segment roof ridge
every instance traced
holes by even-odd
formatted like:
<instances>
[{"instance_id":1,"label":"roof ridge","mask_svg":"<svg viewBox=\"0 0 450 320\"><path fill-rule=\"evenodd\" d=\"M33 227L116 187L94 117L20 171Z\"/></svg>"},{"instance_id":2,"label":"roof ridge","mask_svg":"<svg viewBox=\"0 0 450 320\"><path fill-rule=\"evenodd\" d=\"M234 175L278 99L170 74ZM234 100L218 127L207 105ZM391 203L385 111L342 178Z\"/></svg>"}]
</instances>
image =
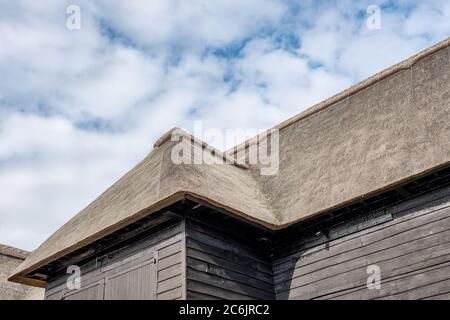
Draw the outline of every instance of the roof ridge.
<instances>
[{"instance_id":1,"label":"roof ridge","mask_svg":"<svg viewBox=\"0 0 450 320\"><path fill-rule=\"evenodd\" d=\"M245 149L250 145L258 142L258 137L265 135L267 136L269 131L275 129L281 130L288 127L293 124L314 114L328 108L350 96L355 94L384 79L400 71L409 69L416 63L434 53L446 47L450 47L450 36L447 39L443 40L432 46L390 67L379 72L336 94L314 105L261 133L225 151L228 154L233 154L243 149Z\"/></svg>"},{"instance_id":2,"label":"roof ridge","mask_svg":"<svg viewBox=\"0 0 450 320\"><path fill-rule=\"evenodd\" d=\"M274 218L278 223L280 225L282 225L283 221L279 210L278 210L273 206L270 195L264 189L264 187L259 178L250 173L251 174L251 178L254 180L259 192L263 199L264 203L263 203L269 212L271 212Z\"/></svg>"},{"instance_id":3,"label":"roof ridge","mask_svg":"<svg viewBox=\"0 0 450 320\"><path fill-rule=\"evenodd\" d=\"M241 169L249 170L249 165L240 162L234 158L230 157L226 152L218 149L204 141L196 137L192 134L185 130L178 127L173 127L173 128L164 133L154 144L154 148L158 148L170 141L173 141L172 138L174 136L184 137L191 140L194 145L201 148L209 150L213 156L223 160L224 164L228 164L233 165Z\"/></svg>"}]
</instances>

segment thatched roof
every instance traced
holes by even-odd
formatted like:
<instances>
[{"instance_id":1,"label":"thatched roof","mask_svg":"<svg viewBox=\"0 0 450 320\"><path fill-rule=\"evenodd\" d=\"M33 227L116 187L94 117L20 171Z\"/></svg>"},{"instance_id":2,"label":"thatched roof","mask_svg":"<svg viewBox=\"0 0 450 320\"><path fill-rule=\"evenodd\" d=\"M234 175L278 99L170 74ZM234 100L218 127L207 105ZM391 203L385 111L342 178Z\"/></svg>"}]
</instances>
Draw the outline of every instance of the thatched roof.
<instances>
[{"instance_id":1,"label":"thatched roof","mask_svg":"<svg viewBox=\"0 0 450 320\"><path fill-rule=\"evenodd\" d=\"M372 77L277 126L280 131L280 171L274 176L259 176L257 166L221 165L177 165L172 162L170 155L179 142L170 140L171 131L158 140L153 151L139 164L56 232L28 257L10 279L14 281L40 285L45 283L25 278L28 273L56 259L187 196L192 196L272 229L278 229L385 189L450 163L450 57L450 38L409 59ZM224 155L217 152L216 157L223 158L233 154L233 150ZM197 140L197 152L206 146ZM236 148L248 148L250 141Z\"/></svg>"},{"instance_id":2,"label":"thatched roof","mask_svg":"<svg viewBox=\"0 0 450 320\"><path fill-rule=\"evenodd\" d=\"M35 299L43 299L44 293L42 289L40 289L24 285L12 283L7 280L11 273L21 264L28 254L28 252L17 248L0 244L0 300L12 300Z\"/></svg>"}]
</instances>

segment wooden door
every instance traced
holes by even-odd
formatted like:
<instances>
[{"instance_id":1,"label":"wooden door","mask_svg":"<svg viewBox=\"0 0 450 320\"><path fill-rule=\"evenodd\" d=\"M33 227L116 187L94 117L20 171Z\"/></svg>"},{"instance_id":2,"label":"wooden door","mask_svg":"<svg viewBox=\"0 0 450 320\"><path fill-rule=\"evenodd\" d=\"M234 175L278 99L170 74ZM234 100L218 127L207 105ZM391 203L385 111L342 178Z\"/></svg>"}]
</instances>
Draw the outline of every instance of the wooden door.
<instances>
[{"instance_id":1,"label":"wooden door","mask_svg":"<svg viewBox=\"0 0 450 320\"><path fill-rule=\"evenodd\" d=\"M66 300L103 300L104 298L104 281L98 281L98 282L88 285L84 286L78 290L74 290L68 291L63 295L63 299Z\"/></svg>"},{"instance_id":2,"label":"wooden door","mask_svg":"<svg viewBox=\"0 0 450 320\"><path fill-rule=\"evenodd\" d=\"M140 264L121 271L105 278L105 300L152 300L156 298L156 269L155 258L152 258Z\"/></svg>"}]
</instances>

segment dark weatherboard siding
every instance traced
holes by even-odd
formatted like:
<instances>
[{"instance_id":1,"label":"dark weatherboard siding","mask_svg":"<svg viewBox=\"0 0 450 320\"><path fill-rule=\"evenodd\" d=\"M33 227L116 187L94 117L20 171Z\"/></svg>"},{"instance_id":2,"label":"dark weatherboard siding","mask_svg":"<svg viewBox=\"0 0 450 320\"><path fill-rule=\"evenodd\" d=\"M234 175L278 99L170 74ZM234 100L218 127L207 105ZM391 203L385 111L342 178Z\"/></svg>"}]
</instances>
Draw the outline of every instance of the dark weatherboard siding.
<instances>
[{"instance_id":1,"label":"dark weatherboard siding","mask_svg":"<svg viewBox=\"0 0 450 320\"><path fill-rule=\"evenodd\" d=\"M369 219L358 221L358 219L331 227L308 237L293 238L292 231L281 238L274 249L276 257L273 263L275 288L277 299L448 299L450 292L450 190L446 188L399 204L383 211L368 213ZM367 289L366 282L368 277L367 270L368 265L378 265L381 270L381 290ZM349 230L361 230L349 234Z\"/></svg>"},{"instance_id":2,"label":"dark weatherboard siding","mask_svg":"<svg viewBox=\"0 0 450 320\"><path fill-rule=\"evenodd\" d=\"M348 206L354 211L346 211L342 214L330 214L281 230L273 232L219 212L206 206L189 204L190 208L181 207L181 212L175 218L158 227L102 253L82 264L82 288L78 290L68 290L65 283L68 275L63 273L51 279L46 288L46 299L292 299L450 299L450 187L442 187L425 195L413 196L408 200L396 200L396 205L382 205L370 210L357 204ZM366 283L369 276L367 272L370 265L377 265L381 271L381 289L368 290ZM365 199L363 204L370 204L373 200Z\"/></svg>"},{"instance_id":3,"label":"dark weatherboard siding","mask_svg":"<svg viewBox=\"0 0 450 320\"><path fill-rule=\"evenodd\" d=\"M255 240L247 229L225 229L218 225L205 224L187 219L186 224L187 266L187 299L240 299L244 300L255 299L274 299L272 267L268 255Z\"/></svg>"},{"instance_id":4,"label":"dark weatherboard siding","mask_svg":"<svg viewBox=\"0 0 450 320\"><path fill-rule=\"evenodd\" d=\"M70 290L65 286L68 275L64 274L50 281L46 289L46 299L64 299L69 300L73 299L106 300L129 299L179 299L184 298L184 251L184 222L181 221L160 230L145 238L116 250L98 257L81 266L82 278L82 284L80 290Z\"/></svg>"}]
</instances>

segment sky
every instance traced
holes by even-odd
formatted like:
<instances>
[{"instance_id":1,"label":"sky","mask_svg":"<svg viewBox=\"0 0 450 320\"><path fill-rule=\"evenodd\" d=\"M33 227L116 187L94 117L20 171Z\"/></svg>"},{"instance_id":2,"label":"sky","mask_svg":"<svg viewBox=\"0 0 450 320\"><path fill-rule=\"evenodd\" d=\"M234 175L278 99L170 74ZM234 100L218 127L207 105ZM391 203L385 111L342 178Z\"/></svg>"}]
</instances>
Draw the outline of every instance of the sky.
<instances>
[{"instance_id":1,"label":"sky","mask_svg":"<svg viewBox=\"0 0 450 320\"><path fill-rule=\"evenodd\" d=\"M381 1L205 0L92 1L72 0L0 0L0 243L32 251L70 218L87 205L150 152L156 139L175 125L190 131L200 120L204 129L226 130L231 129L266 129L376 73L450 36L450 0L408 1ZM220 149L231 147L217 141L208 141Z\"/></svg>"}]
</instances>

